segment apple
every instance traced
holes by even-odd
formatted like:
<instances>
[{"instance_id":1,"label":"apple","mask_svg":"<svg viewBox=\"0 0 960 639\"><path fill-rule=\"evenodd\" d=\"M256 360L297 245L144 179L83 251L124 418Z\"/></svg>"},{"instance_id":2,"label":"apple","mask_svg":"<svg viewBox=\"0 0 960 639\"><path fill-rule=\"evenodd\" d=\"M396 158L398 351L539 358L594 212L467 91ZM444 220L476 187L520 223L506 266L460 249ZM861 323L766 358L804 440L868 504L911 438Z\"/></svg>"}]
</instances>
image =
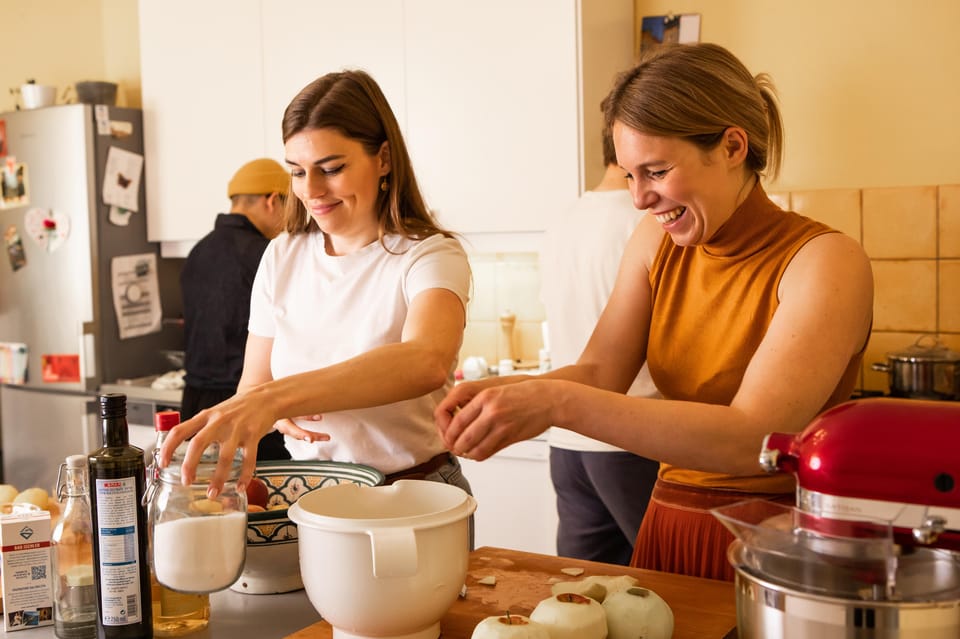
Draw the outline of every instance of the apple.
<instances>
[{"instance_id":1,"label":"apple","mask_svg":"<svg viewBox=\"0 0 960 639\"><path fill-rule=\"evenodd\" d=\"M261 479L257 477L253 477L246 488L247 499L249 505L256 505L266 510L269 495L268 488L265 482Z\"/></svg>"}]
</instances>

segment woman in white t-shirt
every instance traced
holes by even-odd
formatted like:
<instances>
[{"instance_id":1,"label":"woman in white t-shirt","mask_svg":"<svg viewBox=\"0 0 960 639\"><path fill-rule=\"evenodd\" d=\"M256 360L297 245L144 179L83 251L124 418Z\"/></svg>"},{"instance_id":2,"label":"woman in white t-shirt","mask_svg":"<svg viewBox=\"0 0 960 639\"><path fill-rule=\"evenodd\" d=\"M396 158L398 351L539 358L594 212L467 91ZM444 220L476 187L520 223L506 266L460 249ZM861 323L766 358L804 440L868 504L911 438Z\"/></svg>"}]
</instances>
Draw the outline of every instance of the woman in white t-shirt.
<instances>
[{"instance_id":1,"label":"woman in white t-shirt","mask_svg":"<svg viewBox=\"0 0 960 639\"><path fill-rule=\"evenodd\" d=\"M453 385L453 373L463 333L471 275L465 252L458 241L436 223L423 202L396 119L376 82L363 71L346 71L325 75L304 88L289 104L283 117L283 138L291 182L283 233L271 242L264 254L253 287L249 328L243 371L237 394L176 427L161 451L161 464L166 466L176 446L193 435L183 463L183 478L192 481L200 453L215 440L227 451L244 450L240 484L247 484L255 468L257 441L274 428L284 433L286 446L294 459L322 459L367 464L380 470L392 481L403 477L443 481L470 490L455 457L448 453L433 424L433 410ZM221 490L227 466L221 466L209 484L212 494Z\"/></svg>"}]
</instances>

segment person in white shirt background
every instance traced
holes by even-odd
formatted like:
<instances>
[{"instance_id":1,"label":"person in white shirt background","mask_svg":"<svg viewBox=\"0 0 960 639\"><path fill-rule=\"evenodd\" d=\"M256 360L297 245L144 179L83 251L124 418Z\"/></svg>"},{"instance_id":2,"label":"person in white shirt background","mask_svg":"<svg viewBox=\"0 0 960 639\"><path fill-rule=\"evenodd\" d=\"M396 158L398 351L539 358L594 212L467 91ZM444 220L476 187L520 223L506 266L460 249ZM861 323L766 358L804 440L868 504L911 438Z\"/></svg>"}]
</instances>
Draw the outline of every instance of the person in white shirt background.
<instances>
[{"instance_id":1,"label":"person in white shirt background","mask_svg":"<svg viewBox=\"0 0 960 639\"><path fill-rule=\"evenodd\" d=\"M611 131L605 126L602 137L602 149L605 172L599 184L587 191L566 211L552 218L544 236L541 251L541 298L545 308L549 334L551 365L557 367L575 364L587 342L612 291L625 245L645 212L635 209L624 172L617 164ZM565 429L552 427L549 432L551 478L557 497L558 520L557 554L563 556L624 565L629 565L637 533L658 474L658 462ZM626 394L635 396L659 397L645 365Z\"/></svg>"}]
</instances>

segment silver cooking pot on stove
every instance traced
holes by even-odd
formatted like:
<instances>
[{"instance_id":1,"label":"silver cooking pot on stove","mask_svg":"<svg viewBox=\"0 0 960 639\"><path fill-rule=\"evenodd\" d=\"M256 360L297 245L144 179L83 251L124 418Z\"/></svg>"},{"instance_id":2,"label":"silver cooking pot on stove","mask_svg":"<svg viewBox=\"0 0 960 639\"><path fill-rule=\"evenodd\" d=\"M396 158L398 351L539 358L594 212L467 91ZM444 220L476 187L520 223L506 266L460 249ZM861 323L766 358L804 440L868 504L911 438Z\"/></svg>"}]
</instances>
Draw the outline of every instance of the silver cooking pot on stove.
<instances>
[{"instance_id":1,"label":"silver cooking pot on stove","mask_svg":"<svg viewBox=\"0 0 960 639\"><path fill-rule=\"evenodd\" d=\"M923 336L912 345L902 351L887 353L887 363L873 363L872 370L888 373L891 396L919 399L949 400L954 401L960 400L960 354L951 350L931 336Z\"/></svg>"}]
</instances>

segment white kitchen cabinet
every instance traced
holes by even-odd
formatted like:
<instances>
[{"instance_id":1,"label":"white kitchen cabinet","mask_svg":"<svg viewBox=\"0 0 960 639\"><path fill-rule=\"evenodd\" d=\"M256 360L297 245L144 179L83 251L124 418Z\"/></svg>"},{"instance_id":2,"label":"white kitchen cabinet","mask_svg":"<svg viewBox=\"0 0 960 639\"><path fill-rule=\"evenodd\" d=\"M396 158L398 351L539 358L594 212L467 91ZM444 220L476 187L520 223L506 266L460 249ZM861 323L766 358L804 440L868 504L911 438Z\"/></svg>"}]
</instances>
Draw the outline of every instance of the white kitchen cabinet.
<instances>
[{"instance_id":1,"label":"white kitchen cabinet","mask_svg":"<svg viewBox=\"0 0 960 639\"><path fill-rule=\"evenodd\" d=\"M490 0L468 3L443 0L405 0L408 145L426 200L444 226L459 232L541 231L550 213L567 208L580 191L579 167L577 2L570 0Z\"/></svg>"},{"instance_id":2,"label":"white kitchen cabinet","mask_svg":"<svg viewBox=\"0 0 960 639\"><path fill-rule=\"evenodd\" d=\"M402 128L404 124L405 103L402 2L378 0L351 0L347 2L337 2L310 0L269 0L263 3L262 15L264 80L265 146L268 157L283 158L282 125L283 112L292 98L310 82L327 73L348 68L365 70L372 75L382 89Z\"/></svg>"},{"instance_id":3,"label":"white kitchen cabinet","mask_svg":"<svg viewBox=\"0 0 960 639\"><path fill-rule=\"evenodd\" d=\"M264 154L263 114L264 92L260 19L260 0L211 0L200 2L184 0L140 1L139 6L142 98L144 117L145 177L149 241L197 240L213 228L216 213L229 210L226 186L234 171L244 162Z\"/></svg>"},{"instance_id":4,"label":"white kitchen cabinet","mask_svg":"<svg viewBox=\"0 0 960 639\"><path fill-rule=\"evenodd\" d=\"M550 476L549 463L549 447L545 439L538 438L519 442L508 447L483 462L460 459L464 474L469 481L478 506L475 516L475 545L507 548L556 556L556 537L558 520L555 494Z\"/></svg>"},{"instance_id":5,"label":"white kitchen cabinet","mask_svg":"<svg viewBox=\"0 0 960 639\"><path fill-rule=\"evenodd\" d=\"M225 184L240 163L261 155L283 160L280 124L284 108L296 92L319 75L346 67L366 69L375 77L396 113L427 201L445 227L477 237L541 231L552 212L568 206L584 187L584 164L601 170L599 157L583 157L584 144L591 152L598 146L600 122L595 85L607 86L615 71L628 65L632 51L632 1L608 0L598 3L575 0L489 0L480 4L434 0L213 0L202 3L174 0L162 3L140 0L142 83L144 109L149 236L152 241L196 241L212 228L215 214L226 209ZM582 105L584 89L590 104Z\"/></svg>"}]
</instances>

